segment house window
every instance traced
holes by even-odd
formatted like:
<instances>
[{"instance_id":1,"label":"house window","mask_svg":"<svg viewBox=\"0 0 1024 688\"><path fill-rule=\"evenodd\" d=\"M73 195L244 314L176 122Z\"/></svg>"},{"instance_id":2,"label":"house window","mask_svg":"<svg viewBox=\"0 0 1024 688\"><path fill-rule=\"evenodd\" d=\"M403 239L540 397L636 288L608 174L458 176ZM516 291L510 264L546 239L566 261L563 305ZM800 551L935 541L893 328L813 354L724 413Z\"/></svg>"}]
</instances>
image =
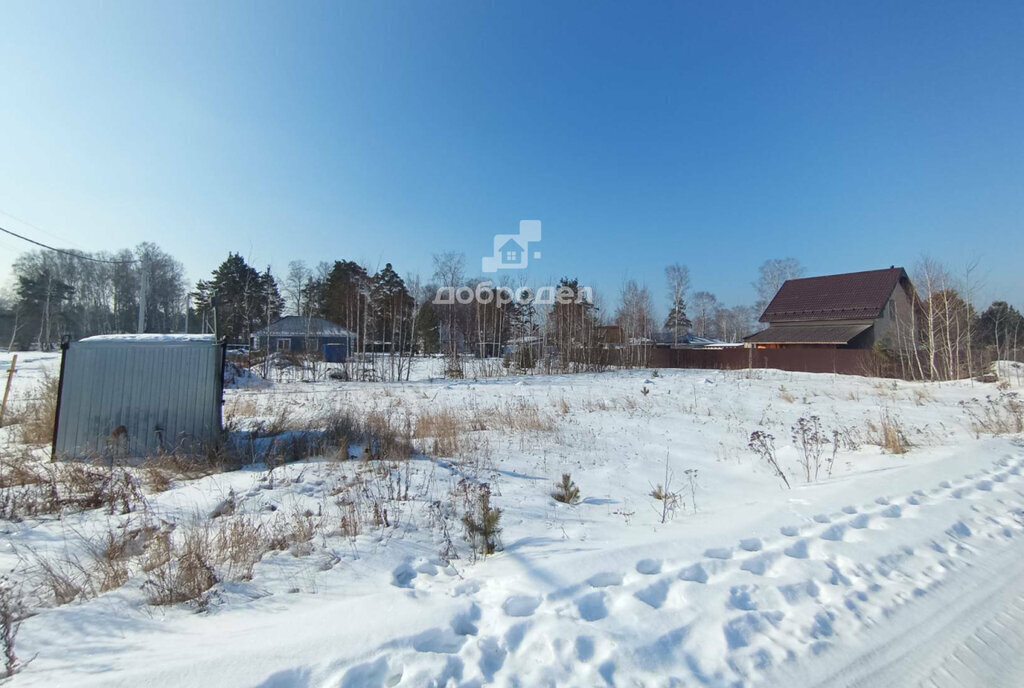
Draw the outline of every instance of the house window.
<instances>
[{"instance_id":1,"label":"house window","mask_svg":"<svg viewBox=\"0 0 1024 688\"><path fill-rule=\"evenodd\" d=\"M895 303L893 299L890 299L888 303L888 313L890 319L895 319Z\"/></svg>"},{"instance_id":2,"label":"house window","mask_svg":"<svg viewBox=\"0 0 1024 688\"><path fill-rule=\"evenodd\" d=\"M505 262L514 262L518 260L517 256L515 251L506 251L505 256Z\"/></svg>"},{"instance_id":3,"label":"house window","mask_svg":"<svg viewBox=\"0 0 1024 688\"><path fill-rule=\"evenodd\" d=\"M276 343L276 347L278 351L290 351L290 346L291 342L290 339L278 339Z\"/></svg>"}]
</instances>

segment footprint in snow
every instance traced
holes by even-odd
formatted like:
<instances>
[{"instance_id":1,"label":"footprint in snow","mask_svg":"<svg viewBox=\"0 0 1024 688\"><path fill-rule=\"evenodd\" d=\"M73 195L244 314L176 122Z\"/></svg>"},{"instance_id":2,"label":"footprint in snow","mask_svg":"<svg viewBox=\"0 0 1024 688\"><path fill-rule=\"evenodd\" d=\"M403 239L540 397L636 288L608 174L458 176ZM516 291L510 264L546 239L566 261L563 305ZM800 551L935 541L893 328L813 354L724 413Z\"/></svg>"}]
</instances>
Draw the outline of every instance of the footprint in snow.
<instances>
[{"instance_id":1,"label":"footprint in snow","mask_svg":"<svg viewBox=\"0 0 1024 688\"><path fill-rule=\"evenodd\" d=\"M949 489L953 488L951 482L947 480L948 481L943 481L939 483L940 488Z\"/></svg>"},{"instance_id":2,"label":"footprint in snow","mask_svg":"<svg viewBox=\"0 0 1024 688\"><path fill-rule=\"evenodd\" d=\"M862 529L867 528L871 517L869 514L861 514L852 519L850 524L852 528L858 529Z\"/></svg>"},{"instance_id":3,"label":"footprint in snow","mask_svg":"<svg viewBox=\"0 0 1024 688\"><path fill-rule=\"evenodd\" d=\"M856 506L851 505L847 505L842 508L842 510L845 514L852 515L857 514L858 510Z\"/></svg>"},{"instance_id":4,"label":"footprint in snow","mask_svg":"<svg viewBox=\"0 0 1024 688\"><path fill-rule=\"evenodd\" d=\"M679 578L682 580L700 583L706 583L709 577L707 571L699 562L683 569L679 573Z\"/></svg>"},{"instance_id":5,"label":"footprint in snow","mask_svg":"<svg viewBox=\"0 0 1024 688\"><path fill-rule=\"evenodd\" d=\"M825 530L820 537L825 540L832 541L842 541L846 530L848 526L841 524L834 524Z\"/></svg>"},{"instance_id":6,"label":"footprint in snow","mask_svg":"<svg viewBox=\"0 0 1024 688\"><path fill-rule=\"evenodd\" d=\"M965 496L970 493L971 489L966 487L958 488L951 493L952 496L957 499L961 499Z\"/></svg>"},{"instance_id":7,"label":"footprint in snow","mask_svg":"<svg viewBox=\"0 0 1024 688\"><path fill-rule=\"evenodd\" d=\"M808 541L805 539L800 539L792 545L784 549L784 554L792 558L801 559L805 559L809 558L809 550Z\"/></svg>"},{"instance_id":8,"label":"footprint in snow","mask_svg":"<svg viewBox=\"0 0 1024 688\"><path fill-rule=\"evenodd\" d=\"M417 577L417 572L407 563L403 563L392 572L392 584L397 587L406 588L412 588L412 581Z\"/></svg>"},{"instance_id":9,"label":"footprint in snow","mask_svg":"<svg viewBox=\"0 0 1024 688\"><path fill-rule=\"evenodd\" d=\"M705 551L704 556L715 559L724 560L728 560L732 558L733 552L731 548L725 547L721 548L710 548Z\"/></svg>"},{"instance_id":10,"label":"footprint in snow","mask_svg":"<svg viewBox=\"0 0 1024 688\"><path fill-rule=\"evenodd\" d=\"M763 576L770 567L776 556L776 555L768 552L764 552L743 562L740 566L741 569L749 572L755 575Z\"/></svg>"},{"instance_id":11,"label":"footprint in snow","mask_svg":"<svg viewBox=\"0 0 1024 688\"><path fill-rule=\"evenodd\" d=\"M875 503L879 505L886 506L890 504L890 500L888 498L884 497L880 497L875 500Z\"/></svg>"},{"instance_id":12,"label":"footprint in snow","mask_svg":"<svg viewBox=\"0 0 1024 688\"><path fill-rule=\"evenodd\" d=\"M800 528L797 526L784 526L780 528L780 533L785 536L790 537L795 537L799 536L800 532Z\"/></svg>"},{"instance_id":13,"label":"footprint in snow","mask_svg":"<svg viewBox=\"0 0 1024 688\"><path fill-rule=\"evenodd\" d=\"M540 598L526 595L513 595L505 600L502 607L506 615L512 617L527 617L532 615L540 604Z\"/></svg>"},{"instance_id":14,"label":"footprint in snow","mask_svg":"<svg viewBox=\"0 0 1024 688\"><path fill-rule=\"evenodd\" d=\"M613 572L603 572L595 575L588 579L587 582L590 586L597 588L615 586L621 585L623 578L622 574Z\"/></svg>"},{"instance_id":15,"label":"footprint in snow","mask_svg":"<svg viewBox=\"0 0 1024 688\"><path fill-rule=\"evenodd\" d=\"M635 568L640 573L646 575L655 575L661 572L662 566L662 561L655 559L643 559L638 561Z\"/></svg>"},{"instance_id":16,"label":"footprint in snow","mask_svg":"<svg viewBox=\"0 0 1024 688\"><path fill-rule=\"evenodd\" d=\"M751 592L757 590L757 586L738 585L731 588L728 606L734 609L745 611L754 611L758 608L756 603L751 596Z\"/></svg>"},{"instance_id":17,"label":"footprint in snow","mask_svg":"<svg viewBox=\"0 0 1024 688\"><path fill-rule=\"evenodd\" d=\"M397 675L397 681L394 676L389 675L387 660L383 656L374 661L357 665L350 668L343 676L340 684L341 688L345 688L369 686L395 686L401 678L401 671Z\"/></svg>"},{"instance_id":18,"label":"footprint in snow","mask_svg":"<svg viewBox=\"0 0 1024 688\"><path fill-rule=\"evenodd\" d=\"M813 516L813 520L818 523L824 524L831 523L831 518L827 514L821 513Z\"/></svg>"},{"instance_id":19,"label":"footprint in snow","mask_svg":"<svg viewBox=\"0 0 1024 688\"><path fill-rule=\"evenodd\" d=\"M888 507L881 512L881 516L888 518L900 518L902 515L902 510L899 506L894 504Z\"/></svg>"},{"instance_id":20,"label":"footprint in snow","mask_svg":"<svg viewBox=\"0 0 1024 688\"><path fill-rule=\"evenodd\" d=\"M969 526L962 521L958 521L945 532L950 536L958 538L964 538L971 537L973 533Z\"/></svg>"},{"instance_id":21,"label":"footprint in snow","mask_svg":"<svg viewBox=\"0 0 1024 688\"><path fill-rule=\"evenodd\" d=\"M452 629L433 628L423 632L413 637L411 643L414 649L419 652L443 654L456 654L466 642L466 636L455 633Z\"/></svg>"},{"instance_id":22,"label":"footprint in snow","mask_svg":"<svg viewBox=\"0 0 1024 688\"><path fill-rule=\"evenodd\" d=\"M596 591L583 596L576 601L577 608L582 619L590 622L599 620L604 618L609 614L605 602L605 593L600 591Z\"/></svg>"},{"instance_id":23,"label":"footprint in snow","mask_svg":"<svg viewBox=\"0 0 1024 688\"><path fill-rule=\"evenodd\" d=\"M451 628L456 634L464 636L469 635L476 636L478 632L476 622L480 620L481 616L481 609L476 603L472 603L468 609L455 615L451 622Z\"/></svg>"},{"instance_id":24,"label":"footprint in snow","mask_svg":"<svg viewBox=\"0 0 1024 688\"><path fill-rule=\"evenodd\" d=\"M993 481L1000 483L1002 483L1006 481L1007 477L1004 473L1000 473L993 476Z\"/></svg>"},{"instance_id":25,"label":"footprint in snow","mask_svg":"<svg viewBox=\"0 0 1024 688\"><path fill-rule=\"evenodd\" d=\"M589 662L593 657L595 653L595 647L593 638L589 636L579 636L576 640L575 644L577 659L581 662Z\"/></svg>"},{"instance_id":26,"label":"footprint in snow","mask_svg":"<svg viewBox=\"0 0 1024 688\"><path fill-rule=\"evenodd\" d=\"M486 680L490 682L494 680L494 675L503 667L508 651L500 645L496 639L492 637L486 637L478 645L481 654L478 665Z\"/></svg>"},{"instance_id":27,"label":"footprint in snow","mask_svg":"<svg viewBox=\"0 0 1024 688\"><path fill-rule=\"evenodd\" d=\"M661 608L665 602L671 585L671 580L664 579L634 593L635 597L655 609Z\"/></svg>"},{"instance_id":28,"label":"footprint in snow","mask_svg":"<svg viewBox=\"0 0 1024 688\"><path fill-rule=\"evenodd\" d=\"M975 486L978 490L985 491L991 491L993 488L993 482L990 480L980 480Z\"/></svg>"},{"instance_id":29,"label":"footprint in snow","mask_svg":"<svg viewBox=\"0 0 1024 688\"><path fill-rule=\"evenodd\" d=\"M531 622L523 622L512 626L506 632L504 636L504 643L509 652L515 652L521 645L527 631L531 627Z\"/></svg>"},{"instance_id":30,"label":"footprint in snow","mask_svg":"<svg viewBox=\"0 0 1024 688\"><path fill-rule=\"evenodd\" d=\"M761 550L763 546L762 541L758 538L747 538L740 541L739 545L742 550L749 552L756 552Z\"/></svg>"}]
</instances>

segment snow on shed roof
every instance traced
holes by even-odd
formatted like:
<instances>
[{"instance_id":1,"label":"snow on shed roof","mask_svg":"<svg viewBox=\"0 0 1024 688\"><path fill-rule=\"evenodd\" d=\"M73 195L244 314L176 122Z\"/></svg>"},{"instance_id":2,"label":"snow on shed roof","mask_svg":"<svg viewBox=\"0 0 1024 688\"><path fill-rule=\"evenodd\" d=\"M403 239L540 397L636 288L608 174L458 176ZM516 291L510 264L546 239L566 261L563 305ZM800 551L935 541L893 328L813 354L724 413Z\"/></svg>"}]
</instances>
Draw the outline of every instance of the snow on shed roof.
<instances>
[{"instance_id":1,"label":"snow on shed roof","mask_svg":"<svg viewBox=\"0 0 1024 688\"><path fill-rule=\"evenodd\" d=\"M120 334L98 335L82 339L78 343L198 343L215 343L214 334L172 334L148 333L146 334Z\"/></svg>"}]
</instances>

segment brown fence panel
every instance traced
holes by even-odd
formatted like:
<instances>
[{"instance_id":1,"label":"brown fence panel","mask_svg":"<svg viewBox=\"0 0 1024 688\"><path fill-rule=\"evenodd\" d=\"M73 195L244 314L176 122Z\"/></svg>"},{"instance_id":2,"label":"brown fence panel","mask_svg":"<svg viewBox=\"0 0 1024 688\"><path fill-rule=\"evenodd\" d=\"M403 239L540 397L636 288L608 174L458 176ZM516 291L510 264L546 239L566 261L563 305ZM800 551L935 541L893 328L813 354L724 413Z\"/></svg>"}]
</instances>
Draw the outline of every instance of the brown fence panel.
<instances>
[{"instance_id":1,"label":"brown fence panel","mask_svg":"<svg viewBox=\"0 0 1024 688\"><path fill-rule=\"evenodd\" d=\"M799 372L826 373L873 376L885 376L889 374L883 360L871 350L849 349L835 349L812 347L790 347L781 349L755 349L739 348L717 349L678 349L658 348L653 351L651 362L652 367L736 370L751 368L767 368Z\"/></svg>"}]
</instances>

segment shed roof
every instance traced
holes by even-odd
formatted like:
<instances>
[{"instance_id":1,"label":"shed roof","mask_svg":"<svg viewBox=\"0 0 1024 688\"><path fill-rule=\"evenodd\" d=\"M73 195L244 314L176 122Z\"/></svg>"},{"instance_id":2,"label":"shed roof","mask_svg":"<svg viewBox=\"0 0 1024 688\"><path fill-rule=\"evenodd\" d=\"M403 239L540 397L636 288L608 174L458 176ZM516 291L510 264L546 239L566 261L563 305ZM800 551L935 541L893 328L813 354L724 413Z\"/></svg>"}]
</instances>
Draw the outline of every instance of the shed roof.
<instances>
[{"instance_id":1,"label":"shed roof","mask_svg":"<svg viewBox=\"0 0 1024 688\"><path fill-rule=\"evenodd\" d=\"M858 320L878 318L900 280L908 279L902 266L885 269L787 280L766 308L759 321L772 323L829 320Z\"/></svg>"},{"instance_id":2,"label":"shed roof","mask_svg":"<svg viewBox=\"0 0 1024 688\"><path fill-rule=\"evenodd\" d=\"M828 345L845 345L872 326L871 324L833 325L797 325L773 326L745 338L745 342L760 344L805 344Z\"/></svg>"},{"instance_id":3,"label":"shed roof","mask_svg":"<svg viewBox=\"0 0 1024 688\"><path fill-rule=\"evenodd\" d=\"M77 343L99 344L116 343L149 344L198 343L208 344L215 343L214 334L153 334L118 334L98 335L82 339Z\"/></svg>"},{"instance_id":4,"label":"shed roof","mask_svg":"<svg viewBox=\"0 0 1024 688\"><path fill-rule=\"evenodd\" d=\"M269 335L285 337L292 336L343 336L356 337L354 333L339 325L322 318L310 316L285 316L272 324L268 327L253 333L253 336L260 337Z\"/></svg>"}]
</instances>

